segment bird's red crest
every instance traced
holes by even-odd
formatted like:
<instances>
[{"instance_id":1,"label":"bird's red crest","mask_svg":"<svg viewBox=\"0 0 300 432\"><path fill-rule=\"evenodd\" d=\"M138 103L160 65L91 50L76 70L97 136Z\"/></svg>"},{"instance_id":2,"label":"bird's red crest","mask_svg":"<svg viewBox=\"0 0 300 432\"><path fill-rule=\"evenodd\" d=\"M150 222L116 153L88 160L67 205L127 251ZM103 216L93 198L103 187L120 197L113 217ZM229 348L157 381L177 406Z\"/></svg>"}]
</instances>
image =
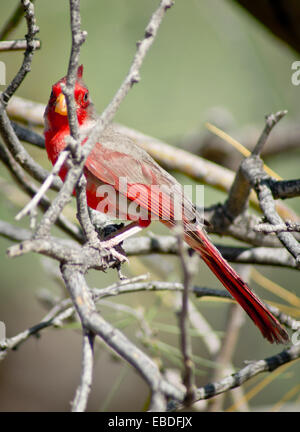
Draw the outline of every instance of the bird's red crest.
<instances>
[{"instance_id":1,"label":"bird's red crest","mask_svg":"<svg viewBox=\"0 0 300 432\"><path fill-rule=\"evenodd\" d=\"M82 64L78 67L77 74L77 78L80 79L82 78L83 72L83 66Z\"/></svg>"}]
</instances>

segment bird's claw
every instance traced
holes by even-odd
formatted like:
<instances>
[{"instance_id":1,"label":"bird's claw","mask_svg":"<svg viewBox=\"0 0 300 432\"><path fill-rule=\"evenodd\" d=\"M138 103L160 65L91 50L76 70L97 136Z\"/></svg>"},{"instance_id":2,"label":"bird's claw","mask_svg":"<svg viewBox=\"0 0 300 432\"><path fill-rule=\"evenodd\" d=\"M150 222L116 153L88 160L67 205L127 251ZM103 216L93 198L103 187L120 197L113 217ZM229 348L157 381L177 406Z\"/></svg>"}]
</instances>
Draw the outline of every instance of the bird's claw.
<instances>
[{"instance_id":1,"label":"bird's claw","mask_svg":"<svg viewBox=\"0 0 300 432\"><path fill-rule=\"evenodd\" d=\"M129 262L128 258L123 254L117 251L116 249L112 248L113 249L109 249L111 250L109 251L113 258L115 258L121 262L119 263Z\"/></svg>"},{"instance_id":2,"label":"bird's claw","mask_svg":"<svg viewBox=\"0 0 300 432\"><path fill-rule=\"evenodd\" d=\"M118 238L112 238L112 239L101 241L99 247L101 251L103 250L107 250L110 255L121 263L127 262L129 261L120 245L119 244L116 240ZM118 247L119 251L115 248Z\"/></svg>"}]
</instances>

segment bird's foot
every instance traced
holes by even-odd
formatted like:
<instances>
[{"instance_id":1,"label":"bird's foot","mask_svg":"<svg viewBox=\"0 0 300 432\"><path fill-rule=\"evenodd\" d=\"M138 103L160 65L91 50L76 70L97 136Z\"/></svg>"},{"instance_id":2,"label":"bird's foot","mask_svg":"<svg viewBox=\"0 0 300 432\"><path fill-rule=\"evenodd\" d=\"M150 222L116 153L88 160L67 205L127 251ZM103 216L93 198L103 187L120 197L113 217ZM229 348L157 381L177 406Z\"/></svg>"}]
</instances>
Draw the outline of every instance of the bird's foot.
<instances>
[{"instance_id":1,"label":"bird's foot","mask_svg":"<svg viewBox=\"0 0 300 432\"><path fill-rule=\"evenodd\" d=\"M128 259L125 254L121 246L121 243L128 238L137 233L142 229L137 222L132 222L126 226L122 225L122 227L116 231L111 232L104 240L97 241L94 245L94 242L89 245L107 254L109 254L119 262L119 263L128 262ZM122 280L122 274L120 278Z\"/></svg>"},{"instance_id":2,"label":"bird's foot","mask_svg":"<svg viewBox=\"0 0 300 432\"><path fill-rule=\"evenodd\" d=\"M106 250L110 255L121 263L129 261L119 243L115 241L115 238L111 238L113 239L105 240L101 241L99 245L99 249L102 251Z\"/></svg>"}]
</instances>

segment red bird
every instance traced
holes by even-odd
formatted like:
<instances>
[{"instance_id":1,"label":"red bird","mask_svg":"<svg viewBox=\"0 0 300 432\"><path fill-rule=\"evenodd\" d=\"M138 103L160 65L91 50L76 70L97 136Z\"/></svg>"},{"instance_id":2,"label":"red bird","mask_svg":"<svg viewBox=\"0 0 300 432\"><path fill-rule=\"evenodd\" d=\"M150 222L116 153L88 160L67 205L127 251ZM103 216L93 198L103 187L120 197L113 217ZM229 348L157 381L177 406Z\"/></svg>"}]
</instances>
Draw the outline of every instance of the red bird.
<instances>
[{"instance_id":1,"label":"red bird","mask_svg":"<svg viewBox=\"0 0 300 432\"><path fill-rule=\"evenodd\" d=\"M288 335L277 320L222 256L209 239L200 222L200 216L191 202L183 193L183 189L175 179L155 162L143 149L138 146L128 137L118 132L117 127L109 126L102 134L87 159L85 164L84 173L87 180L87 202L90 207L108 214L116 218L134 221L135 232L147 225L154 219L159 220L171 229L176 223L175 212L176 208L175 197L180 198L181 213L184 230L184 238L188 245L195 250L259 328L263 336L271 342L282 343L289 341ZM70 134L65 97L62 92L61 83L67 82L65 77L53 85L50 98L45 113L45 143L49 159L54 164L66 144L65 138ZM77 79L74 93L77 110L77 115L80 133L86 137L95 124L97 119L94 108L89 96L89 92L82 80L83 66L79 66L77 73ZM111 188L115 193L108 198L109 194L99 193L99 185L107 191ZM67 173L67 169L64 165L59 174L63 181ZM122 185L121 180L126 182L126 186ZM83 137L82 144L86 141ZM119 203L125 202L126 206Z\"/></svg>"}]
</instances>

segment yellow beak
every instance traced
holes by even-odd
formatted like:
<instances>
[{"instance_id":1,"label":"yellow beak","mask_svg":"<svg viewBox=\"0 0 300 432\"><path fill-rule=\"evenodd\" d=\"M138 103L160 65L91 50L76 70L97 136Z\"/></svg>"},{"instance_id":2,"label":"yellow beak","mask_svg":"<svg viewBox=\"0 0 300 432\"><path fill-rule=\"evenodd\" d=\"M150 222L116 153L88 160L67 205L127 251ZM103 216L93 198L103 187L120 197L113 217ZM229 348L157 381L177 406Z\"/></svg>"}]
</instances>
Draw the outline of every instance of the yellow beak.
<instances>
[{"instance_id":1,"label":"yellow beak","mask_svg":"<svg viewBox=\"0 0 300 432\"><path fill-rule=\"evenodd\" d=\"M55 105L55 112L59 113L61 115L67 116L67 107L65 97L63 93L59 93L61 94L57 97Z\"/></svg>"}]
</instances>

